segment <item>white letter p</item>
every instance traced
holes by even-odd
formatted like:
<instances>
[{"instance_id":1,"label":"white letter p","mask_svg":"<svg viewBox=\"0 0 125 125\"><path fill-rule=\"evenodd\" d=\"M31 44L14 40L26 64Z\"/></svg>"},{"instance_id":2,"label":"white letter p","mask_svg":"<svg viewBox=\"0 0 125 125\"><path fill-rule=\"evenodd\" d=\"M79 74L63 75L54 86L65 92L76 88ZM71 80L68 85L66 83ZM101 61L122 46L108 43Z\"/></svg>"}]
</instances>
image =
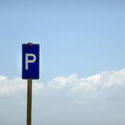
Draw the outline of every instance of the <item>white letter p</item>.
<instances>
[{"instance_id":1,"label":"white letter p","mask_svg":"<svg viewBox=\"0 0 125 125\"><path fill-rule=\"evenodd\" d=\"M28 70L28 64L30 63L34 63L36 61L36 57L35 54L30 54L32 53L29 54L28 52L25 56L26 61L25 65L25 69ZM34 58L31 60L30 61L28 57L30 57L30 56Z\"/></svg>"}]
</instances>

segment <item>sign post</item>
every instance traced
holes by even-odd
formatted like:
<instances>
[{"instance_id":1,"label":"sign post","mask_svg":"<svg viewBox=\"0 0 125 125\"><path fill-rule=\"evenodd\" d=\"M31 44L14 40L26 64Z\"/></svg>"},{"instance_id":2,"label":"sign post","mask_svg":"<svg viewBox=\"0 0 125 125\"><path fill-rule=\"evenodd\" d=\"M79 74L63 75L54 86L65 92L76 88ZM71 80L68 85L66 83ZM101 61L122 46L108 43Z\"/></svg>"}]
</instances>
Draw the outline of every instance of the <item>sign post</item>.
<instances>
[{"instance_id":1,"label":"sign post","mask_svg":"<svg viewBox=\"0 0 125 125\"><path fill-rule=\"evenodd\" d=\"M23 44L22 47L22 79L27 79L27 125L31 125L32 123L32 79L39 79L39 44L27 43L29 44Z\"/></svg>"},{"instance_id":2,"label":"sign post","mask_svg":"<svg viewBox=\"0 0 125 125\"><path fill-rule=\"evenodd\" d=\"M27 90L28 88L27 93L27 125L31 125L31 120L32 122L31 118L32 120L32 79L28 79L27 82Z\"/></svg>"}]
</instances>

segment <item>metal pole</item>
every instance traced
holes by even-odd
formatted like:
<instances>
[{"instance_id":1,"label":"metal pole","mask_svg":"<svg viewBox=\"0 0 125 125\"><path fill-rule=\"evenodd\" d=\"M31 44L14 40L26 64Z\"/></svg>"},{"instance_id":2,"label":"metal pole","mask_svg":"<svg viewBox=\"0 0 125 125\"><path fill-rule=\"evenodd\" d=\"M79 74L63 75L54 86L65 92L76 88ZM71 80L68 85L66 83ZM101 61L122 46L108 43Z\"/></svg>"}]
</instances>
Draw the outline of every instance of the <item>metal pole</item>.
<instances>
[{"instance_id":1,"label":"metal pole","mask_svg":"<svg viewBox=\"0 0 125 125\"><path fill-rule=\"evenodd\" d=\"M27 82L27 125L31 125L32 119L32 79L28 79Z\"/></svg>"}]
</instances>

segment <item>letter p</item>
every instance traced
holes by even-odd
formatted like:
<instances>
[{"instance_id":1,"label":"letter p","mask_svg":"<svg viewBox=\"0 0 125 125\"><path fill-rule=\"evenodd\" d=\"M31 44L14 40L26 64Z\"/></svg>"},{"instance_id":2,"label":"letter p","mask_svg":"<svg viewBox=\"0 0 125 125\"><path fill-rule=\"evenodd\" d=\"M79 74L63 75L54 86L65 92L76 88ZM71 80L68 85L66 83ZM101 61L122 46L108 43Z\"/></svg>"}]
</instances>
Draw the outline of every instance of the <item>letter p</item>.
<instances>
[{"instance_id":1,"label":"letter p","mask_svg":"<svg viewBox=\"0 0 125 125\"><path fill-rule=\"evenodd\" d=\"M36 57L35 54L29 53L28 52L25 56L26 61L25 59L26 63L25 64L25 69L28 70L29 66L28 67L29 63L34 63L36 61ZM33 57L33 59L31 60L29 60L29 57Z\"/></svg>"}]
</instances>

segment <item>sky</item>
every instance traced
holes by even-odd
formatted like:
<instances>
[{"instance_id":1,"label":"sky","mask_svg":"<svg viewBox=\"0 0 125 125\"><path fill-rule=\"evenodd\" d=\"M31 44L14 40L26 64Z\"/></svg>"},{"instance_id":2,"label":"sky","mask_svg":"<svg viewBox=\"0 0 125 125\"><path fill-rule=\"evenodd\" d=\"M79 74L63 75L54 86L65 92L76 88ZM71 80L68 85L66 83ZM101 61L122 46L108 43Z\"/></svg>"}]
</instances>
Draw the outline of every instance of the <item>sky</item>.
<instances>
[{"instance_id":1,"label":"sky","mask_svg":"<svg viewBox=\"0 0 125 125\"><path fill-rule=\"evenodd\" d=\"M21 80L22 64L21 66L22 58L21 59L22 51L22 44L25 43L31 42L40 44L40 80L33 80L33 100L32 119L33 125L42 125L40 124L49 125L92 125L125 125L124 115L125 116L125 70L125 57L124 59L125 47L125 4L124 0L29 0L10 0L0 0L0 59L0 124L5 125L19 125L26 124L26 90L26 80Z\"/></svg>"}]
</instances>

